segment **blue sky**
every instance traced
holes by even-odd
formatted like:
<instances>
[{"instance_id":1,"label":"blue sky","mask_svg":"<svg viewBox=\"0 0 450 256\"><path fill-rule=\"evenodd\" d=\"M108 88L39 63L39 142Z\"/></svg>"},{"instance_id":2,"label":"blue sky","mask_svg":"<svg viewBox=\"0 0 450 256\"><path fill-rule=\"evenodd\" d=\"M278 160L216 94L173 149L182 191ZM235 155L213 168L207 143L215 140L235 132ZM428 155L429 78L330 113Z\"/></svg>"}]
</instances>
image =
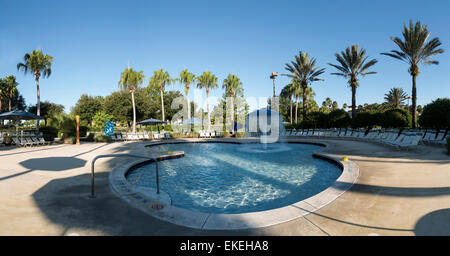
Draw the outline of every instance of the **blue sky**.
<instances>
[{"instance_id":1,"label":"blue sky","mask_svg":"<svg viewBox=\"0 0 450 256\"><path fill-rule=\"evenodd\" d=\"M330 75L334 70L326 63L335 62L334 53L342 51L349 45L358 43L367 50L368 55L380 61L373 69L379 73L362 78L357 93L357 104L382 102L385 94L391 87L403 87L410 95L411 83L407 64L379 54L396 48L390 37L401 36L402 25L411 19L419 20L428 25L432 37L439 37L446 52L436 57L440 64L422 67L418 81L418 103L424 105L439 97L450 97L450 59L449 50L450 34L449 1L434 1L430 5L421 1L207 1L22 1L0 0L0 78L11 74L17 77L19 88L28 105L36 103L36 88L33 77L17 71L16 64L22 61L24 54L38 48L54 57L53 74L47 79L41 79L41 99L63 104L68 112L82 93L105 96L118 89L117 84L121 73L128 64L135 69L144 71L147 81L155 69L163 68L176 77L184 67L198 75L207 69L219 77L219 84L230 73L236 74L244 82L245 96L260 97L272 95L272 82L269 78L271 71L285 73L284 66L302 50L317 58L319 67L325 67L324 81L312 84L318 105L327 97L341 104L351 102L351 92L343 78ZM289 80L285 76L276 80L277 94ZM211 94L220 97L223 91L219 88ZM166 89L180 89L179 84Z\"/></svg>"}]
</instances>

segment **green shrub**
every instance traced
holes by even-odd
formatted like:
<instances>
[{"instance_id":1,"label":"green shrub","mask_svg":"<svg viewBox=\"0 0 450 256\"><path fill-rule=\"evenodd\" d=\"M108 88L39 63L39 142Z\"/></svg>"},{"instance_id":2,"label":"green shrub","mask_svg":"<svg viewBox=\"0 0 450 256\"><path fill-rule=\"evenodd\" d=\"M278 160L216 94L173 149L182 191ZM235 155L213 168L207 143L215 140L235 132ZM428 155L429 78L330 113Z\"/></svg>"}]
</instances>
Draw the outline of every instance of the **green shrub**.
<instances>
[{"instance_id":1,"label":"green shrub","mask_svg":"<svg viewBox=\"0 0 450 256\"><path fill-rule=\"evenodd\" d=\"M344 128L350 126L351 122L351 118L347 111L346 111L342 109L337 109L332 111L328 114L328 118L329 126L333 128Z\"/></svg>"},{"instance_id":2,"label":"green shrub","mask_svg":"<svg viewBox=\"0 0 450 256\"><path fill-rule=\"evenodd\" d=\"M43 137L45 141L53 141L55 137L58 137L58 129L54 127L50 126L40 127L40 132L44 133L43 134Z\"/></svg>"},{"instance_id":3,"label":"green shrub","mask_svg":"<svg viewBox=\"0 0 450 256\"><path fill-rule=\"evenodd\" d=\"M356 128L364 128L366 127L371 128L375 126L381 126L383 117L383 113L379 111L375 110L366 110L368 111L359 112L356 116L352 123L352 126Z\"/></svg>"},{"instance_id":4,"label":"green shrub","mask_svg":"<svg viewBox=\"0 0 450 256\"><path fill-rule=\"evenodd\" d=\"M412 121L411 115L409 111L405 109L399 108L395 108L387 110L383 113L382 118L382 126L386 128L404 128L411 127Z\"/></svg>"},{"instance_id":5,"label":"green shrub","mask_svg":"<svg viewBox=\"0 0 450 256\"><path fill-rule=\"evenodd\" d=\"M245 132L236 132L235 135L236 138L243 138L245 136Z\"/></svg>"},{"instance_id":6,"label":"green shrub","mask_svg":"<svg viewBox=\"0 0 450 256\"><path fill-rule=\"evenodd\" d=\"M102 134L95 134L93 138L95 142L104 142L109 143L113 140L112 139L110 136L106 136Z\"/></svg>"},{"instance_id":7,"label":"green shrub","mask_svg":"<svg viewBox=\"0 0 450 256\"><path fill-rule=\"evenodd\" d=\"M307 115L305 119L301 123L299 128L304 128L302 129L309 128L329 128L330 126L328 119L328 115L322 112L312 112Z\"/></svg>"},{"instance_id":8,"label":"green shrub","mask_svg":"<svg viewBox=\"0 0 450 256\"><path fill-rule=\"evenodd\" d=\"M72 137L68 137L64 139L64 143L67 144L76 144L76 137L70 136Z\"/></svg>"},{"instance_id":9,"label":"green shrub","mask_svg":"<svg viewBox=\"0 0 450 256\"><path fill-rule=\"evenodd\" d=\"M450 126L450 98L439 98L431 103L424 106L422 113L419 118L419 124L423 127L436 129L449 128Z\"/></svg>"}]
</instances>

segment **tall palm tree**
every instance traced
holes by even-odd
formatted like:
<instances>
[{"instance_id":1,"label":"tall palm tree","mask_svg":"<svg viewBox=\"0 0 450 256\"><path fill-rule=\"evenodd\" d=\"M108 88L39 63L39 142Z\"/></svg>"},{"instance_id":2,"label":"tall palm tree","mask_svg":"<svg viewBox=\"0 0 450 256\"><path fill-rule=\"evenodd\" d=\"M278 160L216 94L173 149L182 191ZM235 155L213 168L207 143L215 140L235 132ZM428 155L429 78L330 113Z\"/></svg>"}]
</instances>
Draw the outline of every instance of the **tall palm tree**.
<instances>
[{"instance_id":1,"label":"tall palm tree","mask_svg":"<svg viewBox=\"0 0 450 256\"><path fill-rule=\"evenodd\" d=\"M304 121L306 117L306 90L312 82L324 80L318 77L325 72L325 68L319 69L316 65L316 58L309 58L309 53L304 53L300 51L299 55L295 57L295 61L291 61L291 64L287 63L285 69L292 74L282 74L292 78L299 82L302 89L303 107L303 111L302 115Z\"/></svg>"},{"instance_id":2,"label":"tall palm tree","mask_svg":"<svg viewBox=\"0 0 450 256\"><path fill-rule=\"evenodd\" d=\"M188 117L187 115L188 120L190 120L191 112L190 107L189 94L190 84L195 83L196 79L195 75L187 71L189 70L185 69L180 72L180 78L177 79L180 83L185 85L185 94L187 99L187 103Z\"/></svg>"},{"instance_id":3,"label":"tall palm tree","mask_svg":"<svg viewBox=\"0 0 450 256\"><path fill-rule=\"evenodd\" d=\"M301 95L305 95L305 99L303 99L307 102L304 105L306 106L306 110L304 111L307 111L311 104L313 100L316 95L316 94L312 88L311 87L307 87L305 90L305 93L301 87L300 92Z\"/></svg>"},{"instance_id":4,"label":"tall palm tree","mask_svg":"<svg viewBox=\"0 0 450 256\"><path fill-rule=\"evenodd\" d=\"M341 54L335 53L336 60L340 63L338 65L327 63L335 68L341 72L330 74L341 76L345 78L349 78L348 83L352 90L352 118L355 118L356 114L356 90L359 84L358 76L364 76L370 74L377 74L375 72L367 70L378 62L375 58L367 62L368 56L366 56L366 49L359 49L359 45L357 44L346 48L346 50L341 52Z\"/></svg>"},{"instance_id":5,"label":"tall palm tree","mask_svg":"<svg viewBox=\"0 0 450 256\"><path fill-rule=\"evenodd\" d=\"M243 90L242 86L243 84L237 76L233 74L229 74L223 81L222 88L225 89L225 93L226 97L230 97L230 105L231 113L229 113L231 117L231 120L227 120L227 121L231 121L234 128L234 100L236 92L237 93L241 93ZM234 129L233 128L233 133L234 131Z\"/></svg>"},{"instance_id":6,"label":"tall palm tree","mask_svg":"<svg viewBox=\"0 0 450 256\"><path fill-rule=\"evenodd\" d=\"M295 84L295 80L292 80L290 84L288 84L283 88L282 93L284 90L288 97L289 95L290 111L290 122L292 125L293 121L293 102L292 98L293 98L295 94L295 90L296 86Z\"/></svg>"},{"instance_id":7,"label":"tall palm tree","mask_svg":"<svg viewBox=\"0 0 450 256\"><path fill-rule=\"evenodd\" d=\"M2 111L2 101L5 96L4 89L5 91L6 84L5 84L3 79L1 77L0 80L0 114Z\"/></svg>"},{"instance_id":8,"label":"tall palm tree","mask_svg":"<svg viewBox=\"0 0 450 256\"><path fill-rule=\"evenodd\" d=\"M159 87L161 100L162 121L165 121L164 99L164 89L166 85L168 85L172 84L175 80L170 78L170 76L168 72L162 69L155 71L152 77L150 78L148 87Z\"/></svg>"},{"instance_id":9,"label":"tall palm tree","mask_svg":"<svg viewBox=\"0 0 450 256\"><path fill-rule=\"evenodd\" d=\"M394 87L395 88L391 88L389 92L387 94L386 93L384 98L389 105L395 107L401 107L406 99L407 94L406 93L402 88L398 88Z\"/></svg>"},{"instance_id":10,"label":"tall palm tree","mask_svg":"<svg viewBox=\"0 0 450 256\"><path fill-rule=\"evenodd\" d=\"M3 89L3 93L6 98L8 98L9 107L9 111L11 111L11 102L13 97L17 94L18 90L17 88L18 84L16 81L16 77L12 75L10 75L3 80L5 85Z\"/></svg>"},{"instance_id":11,"label":"tall palm tree","mask_svg":"<svg viewBox=\"0 0 450 256\"><path fill-rule=\"evenodd\" d=\"M133 115L133 133L136 133L136 112L134 94L135 90L144 82L145 78L143 71L138 71L140 72L135 71L131 68L126 68L121 74L119 85L120 88L125 90L129 90L131 94L132 99Z\"/></svg>"},{"instance_id":12,"label":"tall palm tree","mask_svg":"<svg viewBox=\"0 0 450 256\"><path fill-rule=\"evenodd\" d=\"M205 87L206 93L206 100L208 116L207 123L209 132L211 124L209 101L208 102L210 89L214 89L218 87L217 80L218 80L216 76L209 71L206 71L202 73L202 75L197 78L197 87L201 89Z\"/></svg>"},{"instance_id":13,"label":"tall palm tree","mask_svg":"<svg viewBox=\"0 0 450 256\"><path fill-rule=\"evenodd\" d=\"M427 42L428 39L431 33L427 29L427 25L421 25L420 21L417 21L414 25L411 19L408 26L405 24L402 32L404 41L398 37L391 37L391 39L401 50L393 50L389 53L380 53L406 62L409 66L409 72L412 78L412 106L411 111L413 128L416 128L416 121L417 117L416 112L417 100L416 83L416 79L419 74L419 64L439 64L439 61L431 60L430 58L445 51L441 48L437 49L441 44L440 40L436 37Z\"/></svg>"},{"instance_id":14,"label":"tall palm tree","mask_svg":"<svg viewBox=\"0 0 450 256\"><path fill-rule=\"evenodd\" d=\"M37 115L40 115L40 97L39 80L41 76L45 77L49 77L52 73L51 66L53 61L53 57L49 55L42 53L42 50L33 50L31 54L27 53L24 56L24 63L17 63L17 70L23 70L26 75L29 72L33 74L35 78L37 89ZM37 123L37 131L39 131L39 120Z\"/></svg>"}]
</instances>

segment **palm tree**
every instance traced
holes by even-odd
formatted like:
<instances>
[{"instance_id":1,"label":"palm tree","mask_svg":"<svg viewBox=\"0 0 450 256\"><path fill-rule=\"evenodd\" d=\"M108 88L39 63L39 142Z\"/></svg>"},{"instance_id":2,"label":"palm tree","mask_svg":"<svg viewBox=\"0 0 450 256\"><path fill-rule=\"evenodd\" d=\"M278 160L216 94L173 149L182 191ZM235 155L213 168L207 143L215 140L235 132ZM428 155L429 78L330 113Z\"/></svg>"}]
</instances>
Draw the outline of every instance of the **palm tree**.
<instances>
[{"instance_id":1,"label":"palm tree","mask_svg":"<svg viewBox=\"0 0 450 256\"><path fill-rule=\"evenodd\" d=\"M340 65L338 65L327 63L335 68L341 72L330 74L341 76L345 78L349 78L348 83L352 90L352 118L355 118L356 114L356 89L359 85L358 75L364 76L370 74L377 74L375 72L367 70L378 62L375 58L367 62L368 56L365 56L367 50L363 49L359 49L359 44L346 48L345 53L343 50L340 54L336 53L335 56Z\"/></svg>"},{"instance_id":2,"label":"palm tree","mask_svg":"<svg viewBox=\"0 0 450 256\"><path fill-rule=\"evenodd\" d=\"M386 93L384 98L389 105L395 107L400 107L404 102L407 96L407 95L402 88L398 88L394 87L395 88L391 88L389 92L387 94Z\"/></svg>"},{"instance_id":3,"label":"palm tree","mask_svg":"<svg viewBox=\"0 0 450 256\"><path fill-rule=\"evenodd\" d=\"M150 78L148 87L159 87L161 100L162 121L165 121L164 100L164 89L166 85L170 85L171 83L175 81L176 80L171 79L169 74L168 72L163 70L164 69L159 69L161 70L154 71L154 75Z\"/></svg>"},{"instance_id":4,"label":"palm tree","mask_svg":"<svg viewBox=\"0 0 450 256\"><path fill-rule=\"evenodd\" d=\"M209 98L209 93L210 89L213 89L218 87L217 81L217 77L209 71L206 71L202 73L202 75L197 78L197 87L201 89L205 87L206 93L206 100L208 116L208 124L208 132L210 129L211 124L210 113L210 109L208 100Z\"/></svg>"},{"instance_id":5,"label":"palm tree","mask_svg":"<svg viewBox=\"0 0 450 256\"><path fill-rule=\"evenodd\" d=\"M185 85L185 93L187 100L187 106L188 114L187 119L190 120L191 111L190 109L189 92L190 84L195 83L196 79L195 75L187 71L189 70L185 69L180 72L180 78L176 80L180 82L180 83Z\"/></svg>"},{"instance_id":6,"label":"palm tree","mask_svg":"<svg viewBox=\"0 0 450 256\"><path fill-rule=\"evenodd\" d=\"M231 116L231 120L226 120L231 122L234 128L234 98L236 93L242 93L243 89L242 86L243 84L237 76L233 74L229 74L226 79L224 79L222 86L223 89L225 89L225 93L226 97L230 97L230 101L231 107L230 105L231 112L229 116ZM233 131L234 133L234 129L233 127Z\"/></svg>"},{"instance_id":7,"label":"palm tree","mask_svg":"<svg viewBox=\"0 0 450 256\"><path fill-rule=\"evenodd\" d=\"M293 79L290 84L288 84L283 88L282 93L283 91L289 96L290 110L290 122L292 125L293 121L293 103L292 98L293 98L295 94L295 90L296 86L295 83L296 80Z\"/></svg>"},{"instance_id":8,"label":"palm tree","mask_svg":"<svg viewBox=\"0 0 450 256\"><path fill-rule=\"evenodd\" d=\"M37 115L40 115L40 97L39 80L41 76L45 77L49 77L51 74L51 67L53 60L52 56L46 54L44 55L41 50L33 50L31 54L27 53L24 56L24 63L17 63L17 70L23 70L25 74L30 72L34 75L36 83L37 89ZM39 120L37 123L37 131L39 131Z\"/></svg>"},{"instance_id":9,"label":"palm tree","mask_svg":"<svg viewBox=\"0 0 450 256\"><path fill-rule=\"evenodd\" d=\"M304 53L300 51L299 55L295 57L295 61L291 61L291 64L287 63L285 69L292 74L282 74L292 78L296 80L300 83L300 87L302 88L303 107L303 111L302 115L304 121L306 117L306 90L310 84L315 81L319 81L324 80L318 77L325 71L325 68L319 69L315 66L316 64L316 59L314 58L310 59L308 53Z\"/></svg>"},{"instance_id":10,"label":"palm tree","mask_svg":"<svg viewBox=\"0 0 450 256\"><path fill-rule=\"evenodd\" d=\"M6 84L5 84L3 79L1 77L0 80L0 114L2 111L2 101L5 96L4 89L5 91Z\"/></svg>"},{"instance_id":11,"label":"palm tree","mask_svg":"<svg viewBox=\"0 0 450 256\"><path fill-rule=\"evenodd\" d=\"M389 53L380 53L406 62L409 66L409 72L412 78L412 106L411 111L413 128L416 128L416 117L417 119L416 110L417 99L416 88L416 79L419 74L419 64L438 64L440 62L429 59L433 56L444 52L443 48L437 49L441 44L440 40L436 37L427 42L430 35L426 25L422 25L418 20L415 24L410 19L409 27L405 24L402 32L404 41L398 37L391 37L391 39L401 50L393 50Z\"/></svg>"},{"instance_id":12,"label":"palm tree","mask_svg":"<svg viewBox=\"0 0 450 256\"><path fill-rule=\"evenodd\" d=\"M143 72L144 71L138 71L140 72L135 71L131 68L126 68L121 74L119 85L120 88L126 90L127 88L130 92L132 97L133 117L133 133L136 133L136 110L135 106L134 93L137 88L144 82L145 78Z\"/></svg>"},{"instance_id":13,"label":"palm tree","mask_svg":"<svg viewBox=\"0 0 450 256\"><path fill-rule=\"evenodd\" d=\"M18 84L16 81L16 77L12 75L10 75L3 80L4 86L3 90L2 90L5 97L8 98L9 107L9 111L11 111L11 101L13 97L17 94L18 90L17 88Z\"/></svg>"}]
</instances>

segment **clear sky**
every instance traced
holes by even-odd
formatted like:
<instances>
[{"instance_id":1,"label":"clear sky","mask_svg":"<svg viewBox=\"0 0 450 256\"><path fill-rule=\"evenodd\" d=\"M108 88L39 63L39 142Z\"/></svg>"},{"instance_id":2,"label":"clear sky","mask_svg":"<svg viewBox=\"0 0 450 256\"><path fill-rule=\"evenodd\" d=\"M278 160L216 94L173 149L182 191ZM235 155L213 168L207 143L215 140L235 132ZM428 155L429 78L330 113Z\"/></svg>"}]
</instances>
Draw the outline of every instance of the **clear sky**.
<instances>
[{"instance_id":1,"label":"clear sky","mask_svg":"<svg viewBox=\"0 0 450 256\"><path fill-rule=\"evenodd\" d=\"M335 70L326 63L335 62L334 53L342 51L349 45L358 43L367 50L368 55L379 60L373 69L379 73L362 78L357 93L357 104L381 102L391 87L401 87L411 94L411 80L406 63L379 54L397 48L389 37L401 35L402 25L412 19L427 24L432 37L439 37L446 52L436 57L440 64L422 67L418 81L418 104L426 104L439 97L450 97L450 19L449 15L450 1L445 0L428 3L413 0L403 1L252 1L79 1L24 1L0 0L0 78L11 74L17 77L19 88L28 105L36 103L36 88L33 77L17 71L16 64L23 61L24 54L38 48L54 57L53 74L47 79L41 79L41 99L63 104L68 112L82 93L105 96L118 89L119 74L129 65L135 69L144 71L147 82L155 69L163 68L176 77L184 67L198 75L208 69L219 78L220 85L229 72L235 74L244 82L245 97L268 97L272 95L272 82L269 78L271 71L285 72L285 63L290 61L302 50L317 58L319 67L326 67L325 81L313 83L318 105L327 97L341 104L351 104L351 92L345 79L330 75ZM290 80L286 77L279 77L276 81L277 94ZM224 90L218 89L211 94L220 97ZM181 89L178 84L167 89Z\"/></svg>"}]
</instances>

